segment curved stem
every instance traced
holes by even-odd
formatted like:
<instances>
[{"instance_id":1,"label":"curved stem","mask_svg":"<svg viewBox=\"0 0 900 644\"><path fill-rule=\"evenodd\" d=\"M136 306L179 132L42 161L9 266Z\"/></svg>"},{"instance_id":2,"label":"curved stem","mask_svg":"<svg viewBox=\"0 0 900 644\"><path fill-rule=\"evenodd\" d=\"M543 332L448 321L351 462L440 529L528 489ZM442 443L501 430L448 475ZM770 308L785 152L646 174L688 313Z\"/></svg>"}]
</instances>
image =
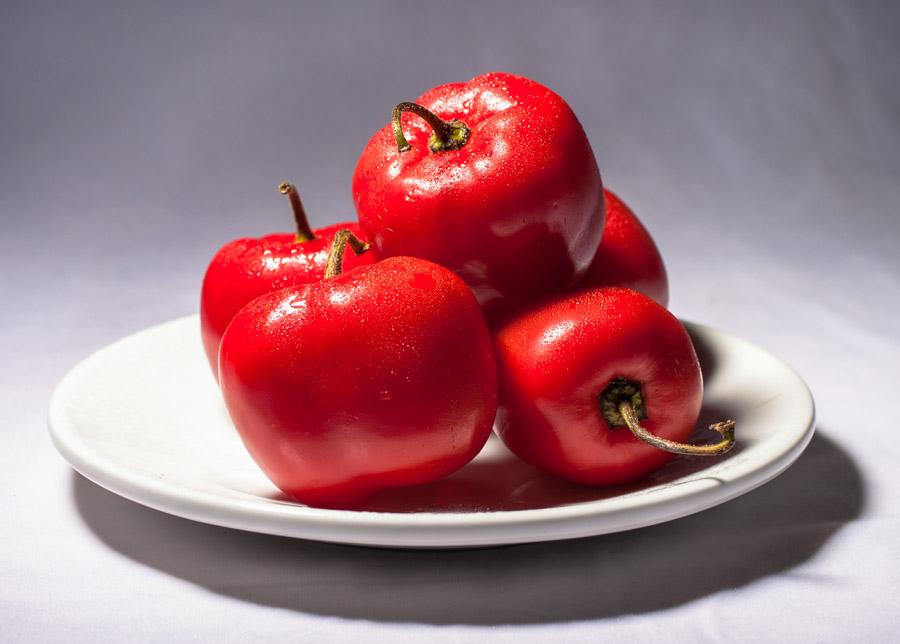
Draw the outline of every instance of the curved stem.
<instances>
[{"instance_id":1,"label":"curved stem","mask_svg":"<svg viewBox=\"0 0 900 644\"><path fill-rule=\"evenodd\" d=\"M347 245L349 244L357 256L370 249L370 244L361 240L357 237L348 229L341 229L335 235L330 246L325 269L324 279L329 279L341 274L343 258Z\"/></svg>"},{"instance_id":2,"label":"curved stem","mask_svg":"<svg viewBox=\"0 0 900 644\"><path fill-rule=\"evenodd\" d=\"M709 425L710 429L717 432L723 436L723 440L714 444L704 445L698 445L673 441L656 436L641 426L636 412L630 401L621 401L618 406L618 410L630 430L636 437L653 446L668 452L684 455L699 456L716 456L724 454L730 450L735 444L735 423L732 419Z\"/></svg>"},{"instance_id":3,"label":"curved stem","mask_svg":"<svg viewBox=\"0 0 900 644\"><path fill-rule=\"evenodd\" d=\"M423 106L412 102L401 102L393 109L391 119L393 134L398 147L398 151L402 153L411 149L411 145L407 141L402 130L401 117L403 112L409 112L425 120L432 129L433 133L429 142L429 149L434 152L453 150L463 147L468 141L470 130L466 124L459 120L445 121Z\"/></svg>"},{"instance_id":4,"label":"curved stem","mask_svg":"<svg viewBox=\"0 0 900 644\"><path fill-rule=\"evenodd\" d=\"M298 242L306 242L316 238L308 222L307 216L295 186L288 182L282 182L278 188L280 193L289 197L295 219L297 232L295 240Z\"/></svg>"}]
</instances>

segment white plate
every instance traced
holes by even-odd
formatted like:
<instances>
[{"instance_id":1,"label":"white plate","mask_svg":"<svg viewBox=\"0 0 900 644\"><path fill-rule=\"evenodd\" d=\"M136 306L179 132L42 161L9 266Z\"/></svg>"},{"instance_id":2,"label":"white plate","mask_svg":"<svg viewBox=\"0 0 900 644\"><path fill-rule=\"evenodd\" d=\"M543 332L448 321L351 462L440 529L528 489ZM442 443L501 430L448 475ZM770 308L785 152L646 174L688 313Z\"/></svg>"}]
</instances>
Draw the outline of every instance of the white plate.
<instances>
[{"instance_id":1,"label":"white plate","mask_svg":"<svg viewBox=\"0 0 900 644\"><path fill-rule=\"evenodd\" d=\"M127 498L159 510L198 521L245 530L324 541L375 546L426 548L468 547L564 539L621 531L672 520L720 504L747 492L775 477L799 456L813 435L815 406L806 385L792 369L755 345L707 327L688 323L703 365L706 383L702 423L735 418L739 445L726 457L714 460L679 458L640 484L615 488L591 488L572 485L546 476L513 457L494 437L474 461L450 477L433 484L381 493L362 511L319 510L290 502L269 482L250 459L231 424L202 351L196 315L153 327L106 347L76 366L60 383L50 403L50 431L57 448L76 470L100 485Z\"/></svg>"}]
</instances>

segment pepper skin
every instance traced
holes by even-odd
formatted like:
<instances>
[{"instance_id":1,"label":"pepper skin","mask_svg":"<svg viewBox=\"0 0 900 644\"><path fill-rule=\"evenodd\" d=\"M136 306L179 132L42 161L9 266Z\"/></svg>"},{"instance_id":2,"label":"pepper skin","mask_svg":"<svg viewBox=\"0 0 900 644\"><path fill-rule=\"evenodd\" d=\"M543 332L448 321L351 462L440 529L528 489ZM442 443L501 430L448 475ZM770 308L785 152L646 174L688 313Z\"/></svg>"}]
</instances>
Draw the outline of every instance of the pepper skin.
<instances>
[{"instance_id":1,"label":"pepper skin","mask_svg":"<svg viewBox=\"0 0 900 644\"><path fill-rule=\"evenodd\" d=\"M323 278L328 251L334 236L340 229L347 228L362 237L361 232L356 224L342 223L311 231L315 238L299 242L295 233L279 233L257 238L245 238L232 241L221 248L213 258L206 272L201 292L200 314L202 341L213 372L217 378L218 351L223 334L234 316L243 306L260 295L286 287L317 281ZM347 251L345 258L347 268L373 263L376 259L372 252L357 256Z\"/></svg>"},{"instance_id":2,"label":"pepper skin","mask_svg":"<svg viewBox=\"0 0 900 644\"><path fill-rule=\"evenodd\" d=\"M488 73L465 83L444 84L423 94L416 102L451 125L458 119L470 131L464 143L454 139L437 152L430 149L438 141L437 130L418 114L396 112L409 148L401 153L391 124L374 134L360 157L353 179L353 195L361 225L381 256L411 255L435 261L461 275L488 312L571 286L587 269L600 241L604 220L602 183L593 152L580 123L566 102L551 90L531 80L505 73Z\"/></svg>"},{"instance_id":3,"label":"pepper skin","mask_svg":"<svg viewBox=\"0 0 900 644\"><path fill-rule=\"evenodd\" d=\"M663 306L667 306L669 294L667 274L662 258L650 234L630 208L613 192L605 189L606 221L601 242L587 271L573 288L579 290L603 286L622 286L644 293Z\"/></svg>"},{"instance_id":4,"label":"pepper skin","mask_svg":"<svg viewBox=\"0 0 900 644\"><path fill-rule=\"evenodd\" d=\"M538 468L572 482L597 485L623 484L641 479L666 464L673 456L636 438L627 427L613 427L602 411L601 398L619 378L639 385L646 417L641 423L651 434L675 441L687 440L699 416L703 390L700 366L687 331L673 315L650 298L629 289L610 287L567 294L534 306L497 329L494 336L500 392L497 426L499 437L515 454Z\"/></svg>"},{"instance_id":5,"label":"pepper skin","mask_svg":"<svg viewBox=\"0 0 900 644\"><path fill-rule=\"evenodd\" d=\"M491 431L496 409L496 370L489 334L479 306L465 283L448 270L419 258L395 257L314 283L290 288L262 296L242 309L227 328L220 351L220 380L226 406L250 454L275 485L299 502L321 507L345 508L357 505L379 490L434 481L464 466L481 450Z\"/></svg>"}]
</instances>

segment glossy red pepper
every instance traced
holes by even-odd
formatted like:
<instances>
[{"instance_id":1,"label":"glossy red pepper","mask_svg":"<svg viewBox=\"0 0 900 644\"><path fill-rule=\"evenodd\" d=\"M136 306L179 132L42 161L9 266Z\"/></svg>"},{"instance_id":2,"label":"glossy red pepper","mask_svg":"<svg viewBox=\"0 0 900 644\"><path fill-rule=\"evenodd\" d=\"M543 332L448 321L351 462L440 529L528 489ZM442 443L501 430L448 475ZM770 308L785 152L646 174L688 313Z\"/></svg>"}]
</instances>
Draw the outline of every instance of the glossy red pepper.
<instances>
[{"instance_id":1,"label":"glossy red pepper","mask_svg":"<svg viewBox=\"0 0 900 644\"><path fill-rule=\"evenodd\" d=\"M548 88L525 78L504 73L488 73L465 83L444 84L425 93L414 103L402 103L395 108L392 122L374 135L361 155L353 179L353 194L362 227L382 256L411 255L428 259L453 270L465 280L488 311L570 286L585 272L597 248L603 228L604 214L602 186L597 164L583 128L566 102Z\"/></svg>"},{"instance_id":2,"label":"glossy red pepper","mask_svg":"<svg viewBox=\"0 0 900 644\"><path fill-rule=\"evenodd\" d=\"M220 384L229 413L252 457L279 488L299 502L325 507L353 507L380 489L431 482L461 468L480 451L491 431L496 409L496 371L491 342L481 311L470 290L455 274L433 263L415 258L395 257L318 282L289 288L255 299L237 314L223 337L220 354Z\"/></svg>"},{"instance_id":3,"label":"glossy red pepper","mask_svg":"<svg viewBox=\"0 0 900 644\"><path fill-rule=\"evenodd\" d=\"M341 223L314 230L310 228L296 189L291 184L282 184L281 191L290 197L297 226L297 233L278 233L256 238L242 238L227 243L215 254L206 271L201 292L200 315L203 344L213 372L217 378L218 351L223 334L235 314L246 304L260 295L289 286L317 281L323 278L329 248L336 233L345 227L359 236L364 237L356 223ZM347 269L377 261L372 252L358 256L349 251L346 256Z\"/></svg>"},{"instance_id":4,"label":"glossy red pepper","mask_svg":"<svg viewBox=\"0 0 900 644\"><path fill-rule=\"evenodd\" d=\"M522 459L546 471L573 482L585 484L617 484L640 480L669 461L673 453L722 454L733 445L733 423L727 422L715 427L725 435L722 442L708 447L683 444L691 435L700 411L703 389L700 367L689 336L678 320L663 307L637 291L615 287L589 290L565 295L535 306L502 325L494 334L500 392L496 430L506 445Z\"/></svg>"},{"instance_id":5,"label":"glossy red pepper","mask_svg":"<svg viewBox=\"0 0 900 644\"><path fill-rule=\"evenodd\" d=\"M652 237L633 211L613 192L605 189L606 221L601 242L586 273L576 284L574 288L580 290L602 286L622 286L641 292L665 307L668 303L668 282L666 270L660 253Z\"/></svg>"}]
</instances>

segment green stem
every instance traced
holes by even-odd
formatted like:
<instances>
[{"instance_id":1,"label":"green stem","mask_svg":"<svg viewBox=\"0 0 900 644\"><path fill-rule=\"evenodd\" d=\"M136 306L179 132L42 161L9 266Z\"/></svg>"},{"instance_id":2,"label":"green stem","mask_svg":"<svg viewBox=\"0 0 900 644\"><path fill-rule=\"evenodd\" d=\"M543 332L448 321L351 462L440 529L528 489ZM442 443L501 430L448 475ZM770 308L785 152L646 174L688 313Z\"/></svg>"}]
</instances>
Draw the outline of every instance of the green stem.
<instances>
[{"instance_id":1,"label":"green stem","mask_svg":"<svg viewBox=\"0 0 900 644\"><path fill-rule=\"evenodd\" d=\"M370 249L370 244L361 240L357 237L348 229L341 229L335 235L330 246L326 263L324 279L329 279L341 274L343 258L347 245L349 244L357 256Z\"/></svg>"},{"instance_id":2,"label":"green stem","mask_svg":"<svg viewBox=\"0 0 900 644\"><path fill-rule=\"evenodd\" d=\"M287 182L282 182L278 188L281 193L289 197L293 212L297 230L295 242L305 242L315 239L315 235L309 224L307 216L295 186Z\"/></svg>"},{"instance_id":3,"label":"green stem","mask_svg":"<svg viewBox=\"0 0 900 644\"><path fill-rule=\"evenodd\" d=\"M735 443L735 421L728 420L713 424L708 427L723 436L723 440L713 444L701 445L677 442L656 436L643 427L639 422L649 416L647 405L643 397L641 383L624 377L618 377L613 379L598 397L601 414L611 429L627 426L634 436L658 449L677 454L696 456L715 456L723 454L731 450Z\"/></svg>"},{"instance_id":4,"label":"green stem","mask_svg":"<svg viewBox=\"0 0 900 644\"><path fill-rule=\"evenodd\" d=\"M662 450L676 454L695 456L716 456L724 454L732 449L735 443L735 423L732 419L709 425L710 429L717 432L723 436L722 440L714 444L700 445L673 441L656 436L641 426L634 408L629 401L624 401L619 404L618 410L633 435L645 442Z\"/></svg>"},{"instance_id":5,"label":"green stem","mask_svg":"<svg viewBox=\"0 0 900 644\"><path fill-rule=\"evenodd\" d=\"M431 152L438 152L458 149L467 144L470 133L470 128L460 120L445 121L423 106L412 102L401 102L393 110L391 119L393 132L398 149L401 153L410 150L411 146L406 139L402 131L401 118L403 112L409 112L418 116L427 122L433 131L429 141L429 148Z\"/></svg>"}]
</instances>

